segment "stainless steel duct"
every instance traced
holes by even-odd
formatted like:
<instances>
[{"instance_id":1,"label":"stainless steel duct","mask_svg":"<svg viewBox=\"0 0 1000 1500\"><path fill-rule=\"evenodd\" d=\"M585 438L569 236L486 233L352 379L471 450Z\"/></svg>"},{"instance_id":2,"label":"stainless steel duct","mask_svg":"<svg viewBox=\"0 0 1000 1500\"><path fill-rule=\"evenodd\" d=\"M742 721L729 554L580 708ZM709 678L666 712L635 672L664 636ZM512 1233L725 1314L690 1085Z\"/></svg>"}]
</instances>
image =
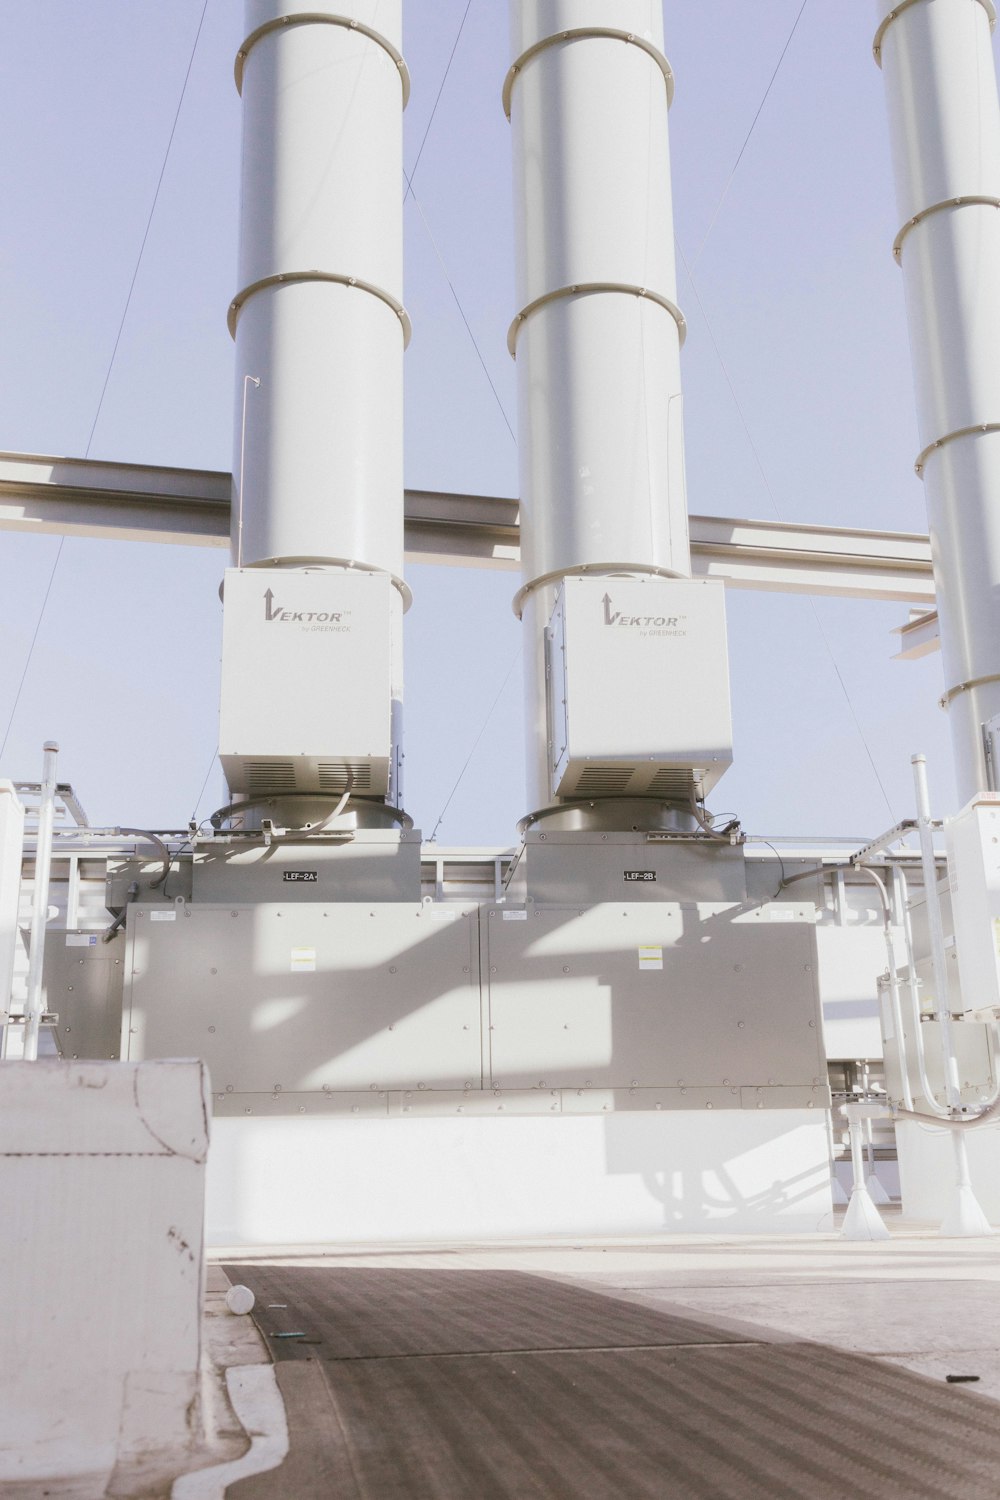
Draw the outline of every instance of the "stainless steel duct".
<instances>
[{"instance_id":1,"label":"stainless steel duct","mask_svg":"<svg viewBox=\"0 0 1000 1500\"><path fill-rule=\"evenodd\" d=\"M507 343L517 361L523 585L514 604L525 622L529 801L536 810L573 799L574 791L633 797L637 791L627 735L607 753L584 757L571 781L556 775L562 689L553 690L553 619L573 580L624 578L631 585L690 576L679 357L685 323L676 303L668 124L674 77L663 51L662 15L659 0L511 0L511 64L503 95L513 135L517 307ZM593 602L611 624L633 618L665 619L651 588L642 596L633 586L629 600L652 600L645 615L624 614L606 588ZM684 799L691 772L663 765L660 784L668 800ZM653 768L658 747L651 742L638 759ZM638 788L640 796L653 798L655 771ZM604 711L616 715L612 694Z\"/></svg>"},{"instance_id":2,"label":"stainless steel duct","mask_svg":"<svg viewBox=\"0 0 1000 1500\"><path fill-rule=\"evenodd\" d=\"M990 0L879 0L874 51L885 85L900 226L893 248L903 273L916 393L920 452L915 465L924 482L940 620L943 665L960 803L988 787L982 727L1000 711L1000 109L990 35L997 16Z\"/></svg>"},{"instance_id":3,"label":"stainless steel duct","mask_svg":"<svg viewBox=\"0 0 1000 1500\"><path fill-rule=\"evenodd\" d=\"M403 579L402 358L410 327L402 302L402 112L410 86L401 51L401 0L353 0L347 14L291 0L246 0L246 33L234 68L243 103L242 186L238 290L229 307L229 323L237 348L232 554L236 571L227 576L223 674L222 757L232 791L242 796L359 793L398 802L401 716L401 618L408 596ZM361 696L352 683L362 684L371 702L360 717L351 713ZM281 570L276 580L248 576L248 570ZM301 628L298 655L287 627Z\"/></svg>"}]
</instances>

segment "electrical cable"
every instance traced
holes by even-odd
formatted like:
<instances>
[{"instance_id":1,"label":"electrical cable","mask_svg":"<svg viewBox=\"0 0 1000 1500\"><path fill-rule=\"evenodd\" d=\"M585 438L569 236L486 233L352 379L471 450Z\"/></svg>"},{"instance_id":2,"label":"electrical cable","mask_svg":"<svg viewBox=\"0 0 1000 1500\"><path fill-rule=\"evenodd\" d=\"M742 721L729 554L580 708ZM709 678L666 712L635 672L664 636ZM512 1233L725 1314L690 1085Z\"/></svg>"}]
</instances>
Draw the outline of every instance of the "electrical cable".
<instances>
[{"instance_id":1,"label":"electrical cable","mask_svg":"<svg viewBox=\"0 0 1000 1500\"><path fill-rule=\"evenodd\" d=\"M777 520L784 521L731 377L681 245L677 241L677 251L682 263L707 332L729 390L750 449ZM852 721L860 739L875 779L893 824L899 821L895 813L831 646L829 639L822 625L814 600L810 597L808 601L816 628L841 688Z\"/></svg>"},{"instance_id":2,"label":"electrical cable","mask_svg":"<svg viewBox=\"0 0 1000 1500\"><path fill-rule=\"evenodd\" d=\"M456 781L439 814L429 838L428 843L435 842L438 829L461 783L505 690L522 653L523 645L519 645L514 655L502 684L485 718Z\"/></svg>"},{"instance_id":3,"label":"electrical cable","mask_svg":"<svg viewBox=\"0 0 1000 1500\"><path fill-rule=\"evenodd\" d=\"M726 830L716 830L710 820L706 810L699 806L694 786L691 786L689 798L689 804L691 812L697 824L710 839L721 842L730 843L730 830L734 824L729 824ZM737 819L735 826L739 827Z\"/></svg>"},{"instance_id":4,"label":"electrical cable","mask_svg":"<svg viewBox=\"0 0 1000 1500\"><path fill-rule=\"evenodd\" d=\"M355 775L351 771L348 775L347 783L339 800L332 811L328 814L317 824L307 825L304 831L310 836L314 836L325 831L336 818L341 814L348 803L355 784Z\"/></svg>"},{"instance_id":5,"label":"electrical cable","mask_svg":"<svg viewBox=\"0 0 1000 1500\"><path fill-rule=\"evenodd\" d=\"M757 124L793 39L809 0L803 0L760 102L712 215L708 226L696 251L692 264L692 270L700 259L734 179L755 128Z\"/></svg>"},{"instance_id":6,"label":"electrical cable","mask_svg":"<svg viewBox=\"0 0 1000 1500\"><path fill-rule=\"evenodd\" d=\"M200 17L183 81L145 228L126 297L124 306L84 453L84 459L89 458L92 445L132 299L175 135L209 1L204 0ZM39 613L0 749L1 758L6 747L28 673L66 539L65 534L60 539Z\"/></svg>"},{"instance_id":7,"label":"electrical cable","mask_svg":"<svg viewBox=\"0 0 1000 1500\"><path fill-rule=\"evenodd\" d=\"M459 313L511 440L517 442L514 431L490 371L422 206L415 193L413 183L463 32L471 8L472 0L467 1L434 103L412 167L408 175L404 170L406 185L403 203L412 198ZM455 795L509 680L520 653L519 648L450 793L436 821L428 842L434 842L439 827Z\"/></svg>"},{"instance_id":8,"label":"electrical cable","mask_svg":"<svg viewBox=\"0 0 1000 1500\"><path fill-rule=\"evenodd\" d=\"M163 870L160 876L149 884L148 889L155 889L164 884L169 874L171 857L168 847L163 839L151 831L137 828L119 827L116 832L123 835L144 839L154 845L163 863Z\"/></svg>"},{"instance_id":9,"label":"electrical cable","mask_svg":"<svg viewBox=\"0 0 1000 1500\"><path fill-rule=\"evenodd\" d=\"M771 899L776 900L779 896L786 883L786 872L784 863L780 851L769 841L765 839L758 840L769 848L776 857L778 861L781 874L779 885Z\"/></svg>"},{"instance_id":10,"label":"electrical cable","mask_svg":"<svg viewBox=\"0 0 1000 1500\"><path fill-rule=\"evenodd\" d=\"M64 535L59 542L29 647L21 677L16 691L0 749L0 758L5 751L32 659L59 563L66 539Z\"/></svg>"},{"instance_id":11,"label":"electrical cable","mask_svg":"<svg viewBox=\"0 0 1000 1500\"><path fill-rule=\"evenodd\" d=\"M473 0L467 0L465 8L430 115L411 170L407 178L407 186L403 201L405 206L406 198L412 195L412 183L417 171L450 72L471 6Z\"/></svg>"},{"instance_id":12,"label":"electrical cable","mask_svg":"<svg viewBox=\"0 0 1000 1500\"><path fill-rule=\"evenodd\" d=\"M216 747L212 753L198 797L189 820L189 824L197 824L197 813L206 790L218 753L218 747Z\"/></svg>"},{"instance_id":13,"label":"electrical cable","mask_svg":"<svg viewBox=\"0 0 1000 1500\"><path fill-rule=\"evenodd\" d=\"M252 808L273 806L278 799L275 794L256 797L249 797L241 801L229 803L213 812L207 820L215 832L220 832L223 822ZM330 814L326 815L319 825L303 825L287 831L306 834L316 832L326 827L329 822L342 811L353 789L354 779L351 775L347 789L342 793L293 793L292 796L305 797L312 801L327 801L337 799L335 808Z\"/></svg>"},{"instance_id":14,"label":"electrical cable","mask_svg":"<svg viewBox=\"0 0 1000 1500\"><path fill-rule=\"evenodd\" d=\"M463 308L462 304L420 202L412 188L411 180L407 178L408 186L411 190L410 194L419 214L467 332L469 336L511 439L516 442L515 434L475 335Z\"/></svg>"}]
</instances>

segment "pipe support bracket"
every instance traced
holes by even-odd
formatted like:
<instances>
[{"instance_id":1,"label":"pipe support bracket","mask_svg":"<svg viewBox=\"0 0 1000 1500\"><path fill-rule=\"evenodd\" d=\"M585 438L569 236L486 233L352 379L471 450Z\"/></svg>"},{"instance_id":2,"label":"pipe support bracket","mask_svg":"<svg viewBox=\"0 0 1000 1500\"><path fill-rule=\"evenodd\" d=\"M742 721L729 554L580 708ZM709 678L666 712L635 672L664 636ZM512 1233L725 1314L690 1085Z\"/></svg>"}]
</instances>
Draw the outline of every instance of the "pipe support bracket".
<instances>
[{"instance_id":1,"label":"pipe support bracket","mask_svg":"<svg viewBox=\"0 0 1000 1500\"><path fill-rule=\"evenodd\" d=\"M885 35L892 23L905 11L918 3L918 0L896 0L895 4L882 21L875 34L872 45L873 56L877 65L881 67L881 59L882 43ZM997 13L993 0L974 0L986 11L991 31L996 27Z\"/></svg>"},{"instance_id":2,"label":"pipe support bracket","mask_svg":"<svg viewBox=\"0 0 1000 1500\"><path fill-rule=\"evenodd\" d=\"M374 284L346 274L320 271L315 270L276 273L251 283L236 294L229 306L227 323L231 336L235 338L237 324L241 310L254 294L270 287L308 282L327 282L354 288L372 295L390 308L399 320L403 331L404 349L408 346L412 333L411 321L404 307L391 294Z\"/></svg>"},{"instance_id":3,"label":"pipe support bracket","mask_svg":"<svg viewBox=\"0 0 1000 1500\"><path fill-rule=\"evenodd\" d=\"M564 578L591 574L597 576L617 576L636 575L680 579L688 579L690 575L677 570L644 563L596 563L576 565L551 571L538 576L525 583L517 592L512 601L512 609L519 620L522 616L522 610L525 599L535 590L548 584L561 582Z\"/></svg>"},{"instance_id":4,"label":"pipe support bracket","mask_svg":"<svg viewBox=\"0 0 1000 1500\"><path fill-rule=\"evenodd\" d=\"M589 39L605 39L618 40L638 48L648 54L662 73L666 88L668 109L672 103L674 92L674 75L668 60L660 50L643 38L621 29L605 27L580 27L558 32L540 40L524 51L511 66L506 76L502 92L503 105L506 117L510 120L511 114L512 93L515 80L526 64L548 48L563 43Z\"/></svg>"},{"instance_id":5,"label":"pipe support bracket","mask_svg":"<svg viewBox=\"0 0 1000 1500\"><path fill-rule=\"evenodd\" d=\"M954 698L967 691L983 686L1000 681L1000 673L994 673L984 675L958 683L944 693L938 700L939 708L947 709Z\"/></svg>"},{"instance_id":6,"label":"pipe support bracket","mask_svg":"<svg viewBox=\"0 0 1000 1500\"><path fill-rule=\"evenodd\" d=\"M516 358L516 345L521 326L531 314L551 302L569 297L603 293L620 293L649 300L664 308L677 324L680 346L684 344L687 329L686 320L677 305L668 298L657 292L642 286L611 281L594 281L577 283L552 290L534 299L516 315L509 328L507 338L507 346L512 358Z\"/></svg>"},{"instance_id":7,"label":"pipe support bracket","mask_svg":"<svg viewBox=\"0 0 1000 1500\"><path fill-rule=\"evenodd\" d=\"M310 556L283 556L260 559L252 563L241 563L241 570L277 568L300 569L306 571L313 568L341 570L386 575L402 599L404 613L408 611L413 601L412 591L402 578L387 570L355 559L345 558ZM219 589L220 599L224 597L224 579Z\"/></svg>"},{"instance_id":8,"label":"pipe support bracket","mask_svg":"<svg viewBox=\"0 0 1000 1500\"><path fill-rule=\"evenodd\" d=\"M242 95L244 66L249 52L263 37L286 28L310 24L321 24L332 25L356 32L366 37L380 47L389 55L399 72L402 89L402 108L406 108L410 94L410 76L403 56L385 36L355 19L346 16L324 12L303 12L278 17L262 25L249 34L236 54L234 73L237 90Z\"/></svg>"},{"instance_id":9,"label":"pipe support bracket","mask_svg":"<svg viewBox=\"0 0 1000 1500\"><path fill-rule=\"evenodd\" d=\"M991 422L974 424L960 428L946 434L925 447L918 456L913 467L917 476L923 478L923 472L927 459L937 450L951 442L966 436L972 436L1000 431L1000 422Z\"/></svg>"},{"instance_id":10,"label":"pipe support bracket","mask_svg":"<svg viewBox=\"0 0 1000 1500\"><path fill-rule=\"evenodd\" d=\"M903 243L911 230L931 216L949 209L967 206L989 206L1000 209L1000 198L988 195L969 194L950 198L928 206L909 219L898 232L893 242L892 252L897 263L901 263L901 252Z\"/></svg>"}]
</instances>

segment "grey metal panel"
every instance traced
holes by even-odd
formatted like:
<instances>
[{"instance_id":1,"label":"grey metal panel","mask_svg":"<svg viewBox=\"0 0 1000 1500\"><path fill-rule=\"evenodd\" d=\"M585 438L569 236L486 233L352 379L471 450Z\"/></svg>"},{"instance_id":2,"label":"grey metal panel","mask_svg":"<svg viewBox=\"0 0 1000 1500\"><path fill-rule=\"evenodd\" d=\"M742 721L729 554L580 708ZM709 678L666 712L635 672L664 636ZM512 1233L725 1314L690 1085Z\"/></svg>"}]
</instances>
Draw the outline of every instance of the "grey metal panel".
<instances>
[{"instance_id":1,"label":"grey metal panel","mask_svg":"<svg viewBox=\"0 0 1000 1500\"><path fill-rule=\"evenodd\" d=\"M829 1109L831 1105L831 1093L828 1083L824 1081L813 1085L794 1085L770 1087L760 1086L741 1089L742 1108L761 1109L788 1108L808 1108Z\"/></svg>"},{"instance_id":2,"label":"grey metal panel","mask_svg":"<svg viewBox=\"0 0 1000 1500\"><path fill-rule=\"evenodd\" d=\"M371 1118L438 1117L450 1115L483 1116L595 1115L607 1113L744 1109L804 1108L829 1109L830 1089L824 1084L781 1087L717 1088L699 1086L614 1089L494 1089L490 1088L365 1091L326 1089L321 1091L215 1092L212 1097L215 1116L357 1116Z\"/></svg>"},{"instance_id":3,"label":"grey metal panel","mask_svg":"<svg viewBox=\"0 0 1000 1500\"><path fill-rule=\"evenodd\" d=\"M192 891L195 902L245 904L260 902L303 903L359 901L397 902L418 900L420 893L420 831L373 830L359 830L352 841L338 844L314 840L296 843L248 843L226 842L197 844L193 858Z\"/></svg>"},{"instance_id":4,"label":"grey metal panel","mask_svg":"<svg viewBox=\"0 0 1000 1500\"><path fill-rule=\"evenodd\" d=\"M561 1094L555 1090L526 1090L516 1091L476 1088L460 1092L439 1090L393 1092L389 1097L389 1112L390 1116L461 1114L480 1116L505 1114L515 1116L558 1114L562 1112Z\"/></svg>"},{"instance_id":5,"label":"grey metal panel","mask_svg":"<svg viewBox=\"0 0 1000 1500\"><path fill-rule=\"evenodd\" d=\"M720 842L671 842L647 838L644 832L601 833L568 831L539 832L536 828L525 836L526 891L530 900L540 905L589 904L596 901L661 902L680 899L711 901L742 902L746 896L746 864L742 848ZM626 872L652 871L655 880L625 880Z\"/></svg>"},{"instance_id":6,"label":"grey metal panel","mask_svg":"<svg viewBox=\"0 0 1000 1500\"><path fill-rule=\"evenodd\" d=\"M120 1048L125 946L124 937L120 934L110 943L101 942L101 935L91 930L57 930L47 934L44 963L44 992L46 1009L57 1012L59 1020L52 1033L61 1057L68 1058L113 1059L118 1057Z\"/></svg>"},{"instance_id":7,"label":"grey metal panel","mask_svg":"<svg viewBox=\"0 0 1000 1500\"><path fill-rule=\"evenodd\" d=\"M192 862L190 857L182 856L174 860L167 880L161 884L153 885L163 871L162 861L157 855L133 857L116 853L108 858L106 883L103 890L104 901L108 910L104 910L105 924L110 923L109 910L117 910L130 901L170 906L179 898L190 901L192 892ZM133 896L129 897L129 889L135 883L140 888Z\"/></svg>"},{"instance_id":8,"label":"grey metal panel","mask_svg":"<svg viewBox=\"0 0 1000 1500\"><path fill-rule=\"evenodd\" d=\"M716 1088L693 1085L681 1087L643 1087L611 1089L567 1089L562 1091L563 1111L568 1114L618 1113L624 1111L658 1111L667 1110L690 1111L706 1109L737 1109L742 1106L739 1087Z\"/></svg>"},{"instance_id":9,"label":"grey metal panel","mask_svg":"<svg viewBox=\"0 0 1000 1500\"><path fill-rule=\"evenodd\" d=\"M668 902L660 904L600 904L587 909L530 908L522 922L492 907L485 921L490 1013L490 1056L493 1085L507 1088L635 1088L668 1086L719 1089L736 1104L730 1089L751 1086L817 1086L827 1081L819 1018L813 907L776 903L757 908Z\"/></svg>"},{"instance_id":10,"label":"grey metal panel","mask_svg":"<svg viewBox=\"0 0 1000 1500\"><path fill-rule=\"evenodd\" d=\"M171 913L138 906L129 909L126 1011L130 1058L199 1055L209 1064L213 1093L276 1093L339 1090L378 1092L432 1085L453 1089L481 1083L480 1002L477 966L477 915L475 909L409 904L350 903L323 905L292 904L245 906L184 906Z\"/></svg>"}]
</instances>

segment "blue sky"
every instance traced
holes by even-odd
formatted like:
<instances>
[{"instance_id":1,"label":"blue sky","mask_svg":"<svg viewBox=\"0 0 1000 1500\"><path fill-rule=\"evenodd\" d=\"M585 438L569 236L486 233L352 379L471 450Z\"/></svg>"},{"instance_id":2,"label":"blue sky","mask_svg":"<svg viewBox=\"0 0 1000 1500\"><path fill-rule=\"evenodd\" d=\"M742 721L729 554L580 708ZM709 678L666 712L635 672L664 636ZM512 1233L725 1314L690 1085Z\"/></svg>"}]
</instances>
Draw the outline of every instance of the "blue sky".
<instances>
[{"instance_id":1,"label":"blue sky","mask_svg":"<svg viewBox=\"0 0 1000 1500\"><path fill-rule=\"evenodd\" d=\"M901 280L890 251L896 223L880 75L871 57L874 6L809 0L749 140L745 141L802 0L725 7L667 0L665 45L678 82L670 118L680 302L690 326L683 357L689 503L694 512L924 531ZM232 347L224 317L235 286L240 115L231 62L242 36L242 0L209 0L193 56L204 0L39 0L4 11L0 52L0 202L0 449L223 469L232 466ZM222 551L67 539L53 578L56 539L0 532L5 642L0 658L0 739L38 626L37 640L0 762L0 775L37 777L43 739L61 741L61 776L73 782L94 822L183 827L199 798L202 817L225 796L215 770ZM414 87L405 118L407 169L420 157L406 211L406 302L415 330L406 359L406 483L411 487L506 495L517 493L514 370L504 343L513 302L509 129L499 99L508 60L506 4L494 1L406 0L404 45ZM729 591L736 762L713 799L755 833L872 835L912 811L909 752L926 750L938 811L951 811L953 795L939 656L906 664L889 660L907 606ZM411 567L406 662L406 805L429 835L481 733L437 834L442 844L508 843L525 805L514 573ZM191 71L165 166L164 160L189 62Z\"/></svg>"}]
</instances>

